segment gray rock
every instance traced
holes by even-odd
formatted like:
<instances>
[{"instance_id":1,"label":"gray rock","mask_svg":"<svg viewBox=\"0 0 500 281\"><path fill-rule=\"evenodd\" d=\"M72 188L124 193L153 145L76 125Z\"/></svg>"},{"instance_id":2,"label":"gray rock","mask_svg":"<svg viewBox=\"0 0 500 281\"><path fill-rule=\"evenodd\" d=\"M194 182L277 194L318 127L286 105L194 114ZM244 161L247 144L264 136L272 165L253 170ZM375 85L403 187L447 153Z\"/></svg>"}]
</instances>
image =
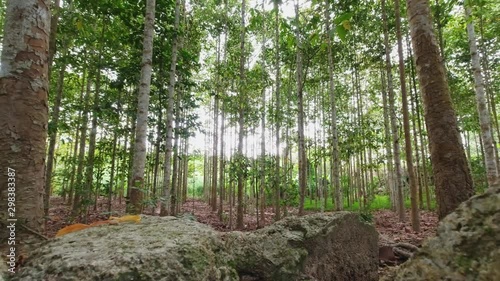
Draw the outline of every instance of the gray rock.
<instances>
[{"instance_id":1,"label":"gray rock","mask_svg":"<svg viewBox=\"0 0 500 281\"><path fill-rule=\"evenodd\" d=\"M76 280L149 280L196 281L207 280L211 281L242 280L377 280L377 234L373 227L361 221L357 214L343 212L334 214L318 214L296 218L288 218L264 229L247 233L235 232L222 234L205 225L191 220L171 217L157 217L143 216L141 223L125 223L95 227L72 233L49 241L32 253L26 264L12 280Z\"/></svg>"},{"instance_id":2,"label":"gray rock","mask_svg":"<svg viewBox=\"0 0 500 281\"><path fill-rule=\"evenodd\" d=\"M390 274L384 280L459 280L490 281L500 280L500 194L497 190L473 197L459 206L456 211L445 217L438 227L437 236L425 242L422 248L412 259Z\"/></svg>"}]
</instances>

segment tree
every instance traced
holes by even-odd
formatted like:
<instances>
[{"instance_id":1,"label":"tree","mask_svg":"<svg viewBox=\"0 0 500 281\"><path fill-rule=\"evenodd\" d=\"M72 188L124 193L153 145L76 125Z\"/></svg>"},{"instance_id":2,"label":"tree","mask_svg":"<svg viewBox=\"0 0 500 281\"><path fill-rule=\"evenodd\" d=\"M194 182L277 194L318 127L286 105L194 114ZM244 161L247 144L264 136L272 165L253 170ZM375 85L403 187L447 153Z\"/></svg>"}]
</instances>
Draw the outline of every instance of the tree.
<instances>
[{"instance_id":1,"label":"tree","mask_svg":"<svg viewBox=\"0 0 500 281\"><path fill-rule=\"evenodd\" d=\"M429 138L429 144L431 156L438 208L438 215L441 219L451 212L462 202L472 196L474 191L471 175L458 129L456 114L452 104L449 87L446 77L446 72L442 63L430 15L430 8L427 0L407 0L407 10L410 27L412 42L424 107L424 115Z\"/></svg>"},{"instance_id":2,"label":"tree","mask_svg":"<svg viewBox=\"0 0 500 281\"><path fill-rule=\"evenodd\" d=\"M0 174L2 185L0 197L3 212L7 210L7 202L13 202L9 207L15 208L16 212L8 214L9 218L16 218L18 222L40 233L44 229L43 209L44 179L48 113L48 57L50 26L49 0L29 0L23 1L9 0L6 4L6 12L1 60L0 81L0 139L0 166L2 170ZM8 218L2 218L2 224Z\"/></svg>"},{"instance_id":3,"label":"tree","mask_svg":"<svg viewBox=\"0 0 500 281\"><path fill-rule=\"evenodd\" d=\"M404 60L402 44L400 7L400 0L395 0L395 7L396 25L398 45L399 71L401 92L402 96L402 101L403 123L405 139L405 144L406 160L408 172L408 178L410 186L411 198L411 217L412 227L414 231L419 232L420 230L420 222L417 198L417 186L415 173L413 163L412 146L411 142L410 129L409 115L407 94L406 85ZM398 194L400 206L404 203L402 194ZM399 212L400 210L400 218L404 219L404 215L403 208L400 207ZM398 193L402 193L402 189L398 189Z\"/></svg>"},{"instance_id":4,"label":"tree","mask_svg":"<svg viewBox=\"0 0 500 281\"><path fill-rule=\"evenodd\" d=\"M467 31L471 58L471 62L474 79L474 84L476 97L477 109L479 117L480 126L485 154L485 158L484 159L489 188L500 184L498 177L497 163L495 157L495 148L493 140L490 116L486 101L485 91L479 56L474 27L474 23L471 18L471 10L470 3L465 5L465 16L467 24Z\"/></svg>"},{"instance_id":5,"label":"tree","mask_svg":"<svg viewBox=\"0 0 500 281\"><path fill-rule=\"evenodd\" d=\"M275 42L274 40L275 48L275 68L276 76L275 74L276 110L276 136L275 142L276 148L276 160L274 188L275 188L275 220L277 221L281 219L280 202L280 194L281 190L280 186L280 149L279 151L280 143L281 112L280 91L281 82L280 63L280 27L279 8L280 0L274 0L275 24L274 22ZM261 206L264 207L265 200L263 198ZM261 214L263 219L264 217L263 212L264 208L262 208Z\"/></svg>"},{"instance_id":6,"label":"tree","mask_svg":"<svg viewBox=\"0 0 500 281\"><path fill-rule=\"evenodd\" d=\"M340 163L338 141L337 118L337 112L336 99L334 91L333 59L332 40L332 36L330 20L330 4L329 0L325 0L325 22L327 35L328 67L329 78L328 87L328 91L330 99L331 112L330 116L331 122L331 152L333 160L332 175L332 181L334 192L335 209L340 212L343 208L342 192L340 185Z\"/></svg>"},{"instance_id":7,"label":"tree","mask_svg":"<svg viewBox=\"0 0 500 281\"><path fill-rule=\"evenodd\" d=\"M142 212L142 206L144 182L144 175L146 155L147 120L148 114L150 86L151 81L152 67L153 38L154 30L155 6L155 0L146 0L146 9L143 44L143 50L141 66L141 76L139 86L137 113L136 134L134 145L134 156L132 166L132 175L130 185L130 203L128 207L128 212L134 214L138 214Z\"/></svg>"},{"instance_id":8,"label":"tree","mask_svg":"<svg viewBox=\"0 0 500 281\"><path fill-rule=\"evenodd\" d=\"M240 53L239 82L238 105L238 124L239 128L238 137L237 160L239 164L238 171L238 178L237 197L238 199L236 229L243 229L243 193L245 173L245 164L243 152L244 124L244 116L245 90L244 82L245 80L245 64L246 60L245 55L245 35L246 31L245 24L245 17L246 1L242 0L241 4L240 49L241 55Z\"/></svg>"},{"instance_id":9,"label":"tree","mask_svg":"<svg viewBox=\"0 0 500 281\"><path fill-rule=\"evenodd\" d=\"M175 203L175 194L173 194L174 188L175 188L172 183L172 168L171 166L173 150L173 123L174 119L173 115L174 109L174 94L176 82L176 77L177 55L180 36L178 36L180 12L180 0L175 0L175 17L174 28L177 32L172 45L172 52L169 77L168 97L166 119L167 129L165 141L166 147L164 169L164 177L163 196L165 201L161 206L160 215L164 216L167 215L168 210L167 206L168 202ZM173 208L176 206L170 206Z\"/></svg>"},{"instance_id":10,"label":"tree","mask_svg":"<svg viewBox=\"0 0 500 281\"><path fill-rule=\"evenodd\" d=\"M307 181L307 162L305 149L304 122L304 112L303 85L304 87L303 78L303 52L300 34L299 4L296 1L295 6L296 37L297 51L297 57L296 61L297 67L296 76L298 104L298 140L299 178L299 192L300 196L299 205L299 215L304 215L304 203Z\"/></svg>"}]
</instances>

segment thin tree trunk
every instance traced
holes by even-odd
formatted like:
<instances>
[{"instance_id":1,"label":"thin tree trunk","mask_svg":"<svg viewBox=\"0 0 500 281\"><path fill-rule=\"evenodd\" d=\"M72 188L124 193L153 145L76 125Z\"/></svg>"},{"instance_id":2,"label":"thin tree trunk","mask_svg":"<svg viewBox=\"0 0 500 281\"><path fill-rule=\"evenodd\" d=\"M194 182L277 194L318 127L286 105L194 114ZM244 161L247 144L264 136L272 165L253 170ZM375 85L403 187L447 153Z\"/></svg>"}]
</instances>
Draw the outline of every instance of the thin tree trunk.
<instances>
[{"instance_id":1,"label":"thin tree trunk","mask_svg":"<svg viewBox=\"0 0 500 281\"><path fill-rule=\"evenodd\" d=\"M113 134L113 143L111 165L110 177L109 181L108 194L108 200L107 204L108 210L107 208L108 213L111 213L112 205L112 197L114 181L115 174L115 170L116 164L115 166L116 158L116 152L118 139L118 135L116 131Z\"/></svg>"},{"instance_id":2,"label":"thin tree trunk","mask_svg":"<svg viewBox=\"0 0 500 281\"><path fill-rule=\"evenodd\" d=\"M223 212L223 206L225 191L224 193L225 188L224 171L225 167L224 156L225 143L224 139L225 129L225 111L224 106L225 104L223 100L222 106L221 127L221 142L220 159L219 189L219 208L218 212L219 218L222 222L223 220L222 216Z\"/></svg>"},{"instance_id":3,"label":"thin tree trunk","mask_svg":"<svg viewBox=\"0 0 500 281\"><path fill-rule=\"evenodd\" d=\"M483 145L485 152L485 158L484 158L488 183L489 188L500 188L500 182L498 181L497 164L495 157L495 148L494 146L489 111L487 106L479 55L477 46L473 20L471 18L471 7L465 4L465 17L467 24L467 29L472 68L474 79L475 89L477 108L479 119Z\"/></svg>"},{"instance_id":4,"label":"thin tree trunk","mask_svg":"<svg viewBox=\"0 0 500 281\"><path fill-rule=\"evenodd\" d=\"M80 132L80 142L78 164L76 175L77 175L74 194L72 211L71 216L74 217L79 215L81 206L80 205L81 198L83 187L83 169L85 158L85 152L87 132L88 120L88 106L87 101L91 91L91 81L90 77L87 77L86 86L86 93L84 99L84 106L82 116Z\"/></svg>"},{"instance_id":5,"label":"thin tree trunk","mask_svg":"<svg viewBox=\"0 0 500 281\"><path fill-rule=\"evenodd\" d=\"M399 71L402 100L403 122L405 141L406 162L408 173L408 178L410 187L411 211L411 217L412 229L416 232L420 232L420 222L418 204L418 188L413 163L413 156L410 131L410 126L406 82L406 78L403 51L401 29L400 2L399 0L395 0L395 9L398 52L399 62ZM401 202L399 203L400 221L404 221L404 202L402 190L398 188L398 197Z\"/></svg>"},{"instance_id":6,"label":"thin tree trunk","mask_svg":"<svg viewBox=\"0 0 500 281\"><path fill-rule=\"evenodd\" d=\"M328 71L329 75L328 90L330 99L331 115L330 113L331 125L331 152L333 161L332 174L331 176L332 180L332 187L334 191L334 200L335 210L339 211L343 210L343 205L342 192L340 186L340 164L338 143L337 120L337 115L336 100L334 88L333 59L332 40L332 36L330 18L330 2L327 0L325 10L325 21L327 36L328 62Z\"/></svg>"},{"instance_id":7,"label":"thin tree trunk","mask_svg":"<svg viewBox=\"0 0 500 281\"><path fill-rule=\"evenodd\" d=\"M132 178L129 184L130 190L130 203L127 207L129 214L140 214L143 208L144 184L144 175L146 156L146 147L147 136L149 98L152 70L153 37L154 31L155 9L156 0L146 0L146 11L144 19L143 51L141 65L141 73L138 98L136 127L132 168Z\"/></svg>"},{"instance_id":8,"label":"thin tree trunk","mask_svg":"<svg viewBox=\"0 0 500 281\"><path fill-rule=\"evenodd\" d=\"M297 53L296 57L297 63L297 69L296 73L298 104L298 138L299 180L299 192L300 196L299 203L299 216L304 215L304 204L307 182L307 178L306 170L307 168L305 148L304 131L304 113L303 86L303 61L302 63L303 56L302 51L303 53L302 46L300 37L299 20L299 10L298 3L296 3L295 6L296 33Z\"/></svg>"},{"instance_id":9,"label":"thin tree trunk","mask_svg":"<svg viewBox=\"0 0 500 281\"><path fill-rule=\"evenodd\" d=\"M276 141L275 139L276 147L276 168L275 166L274 184L275 194L274 192L275 208L275 221L281 220L280 200L281 191L280 172L280 140L281 118L281 106L280 91L281 87L280 60L280 28L279 5L279 1L274 1L275 22L274 25L274 41L275 59L274 63L275 73L275 86L276 122L275 133ZM260 204L264 207L265 204ZM263 219L265 214L262 214Z\"/></svg>"},{"instance_id":10,"label":"thin tree trunk","mask_svg":"<svg viewBox=\"0 0 500 281\"><path fill-rule=\"evenodd\" d=\"M396 177L394 187L397 193L396 204L399 216L400 221L404 221L404 203L402 193L402 185L401 164L400 155L399 132L397 126L396 114L395 107L395 101L392 81L392 66L390 58L390 49L389 44L387 22L387 18L385 6L385 0L382 0L382 14L384 26L384 40L386 61L386 65L388 89L388 97L391 126L392 138L393 153L394 157L395 173Z\"/></svg>"},{"instance_id":11,"label":"thin tree trunk","mask_svg":"<svg viewBox=\"0 0 500 281\"><path fill-rule=\"evenodd\" d=\"M160 212L160 216L166 216L168 213L168 209L167 202L170 202L171 198L169 197L176 195L171 193L172 189L172 168L171 166L173 149L172 145L173 137L173 123L174 119L173 115L174 107L174 95L176 80L176 70L178 50L179 41L180 37L179 34L180 8L180 0L176 0L175 5L175 11L174 30L176 31L172 45L170 72L169 81L166 123L167 128L166 137L166 147L164 167L164 177L163 196L166 201L161 205Z\"/></svg>"},{"instance_id":12,"label":"thin tree trunk","mask_svg":"<svg viewBox=\"0 0 500 281\"><path fill-rule=\"evenodd\" d=\"M60 0L53 0L51 7L52 15L50 23L49 47L48 52L49 50L48 61L48 73L49 81L50 81L53 59L56 52L56 39L57 35L59 18L60 4Z\"/></svg>"},{"instance_id":13,"label":"thin tree trunk","mask_svg":"<svg viewBox=\"0 0 500 281\"><path fill-rule=\"evenodd\" d=\"M218 125L219 103L220 88L221 78L219 73L217 76L217 91L214 97L214 108L213 113L214 123L213 127L214 131L213 140L213 148L212 171L211 194L211 204L212 212L215 212L217 209L217 181L218 177L217 174L218 158L217 160L218 152L217 153L218 145ZM216 61L217 66L220 66L220 35L219 34L217 47L217 63Z\"/></svg>"},{"instance_id":14,"label":"thin tree trunk","mask_svg":"<svg viewBox=\"0 0 500 281\"><path fill-rule=\"evenodd\" d=\"M239 164L238 179L238 186L237 191L238 199L237 214L236 229L243 229L243 193L244 183L245 179L243 169L245 169L244 164L243 146L244 128L244 110L243 105L245 98L245 94L246 90L244 89L245 73L245 63L246 59L244 54L245 50L245 17L246 1L242 0L241 5L240 48L241 55L240 59L240 63L239 92L238 99L239 97L238 124L239 128L238 139L238 148L237 152Z\"/></svg>"},{"instance_id":15,"label":"thin tree trunk","mask_svg":"<svg viewBox=\"0 0 500 281\"><path fill-rule=\"evenodd\" d=\"M266 161L265 156L266 158L265 135L265 120L266 116L265 112L266 104L265 87L262 91L262 95L261 97L262 101L261 122L261 142L260 144L261 148L260 177L260 181L259 192L260 198L257 198L257 202L261 199L260 206L260 218L257 214L257 222L259 228L265 225L264 207L265 203L264 195L265 191L265 178L266 164L265 166Z\"/></svg>"},{"instance_id":16,"label":"thin tree trunk","mask_svg":"<svg viewBox=\"0 0 500 281\"><path fill-rule=\"evenodd\" d=\"M172 178L170 196L170 215L174 217L177 213L177 207L179 204L179 199L178 194L179 188L178 183L180 182L179 177L179 141L180 117L181 119L180 112L180 100L181 96L177 94L176 102L176 106L175 111L176 115L174 136L173 157L172 172L173 170Z\"/></svg>"},{"instance_id":17,"label":"thin tree trunk","mask_svg":"<svg viewBox=\"0 0 500 281\"><path fill-rule=\"evenodd\" d=\"M71 207L73 197L74 189L74 184L76 169L77 165L76 160L78 156L79 140L79 136L80 130L77 130L76 133L75 138L74 140L75 144L73 148L73 153L71 165L71 170L69 184L69 189L68 194L67 201L65 200L66 204L70 205Z\"/></svg>"},{"instance_id":18,"label":"thin tree trunk","mask_svg":"<svg viewBox=\"0 0 500 281\"><path fill-rule=\"evenodd\" d=\"M51 184L55 150L57 138L58 125L59 121L59 116L61 101L63 95L64 79L66 68L66 64L64 63L59 71L59 75L57 83L56 96L54 104L52 109L52 113L51 120L49 124L49 144L45 176L45 182L44 205L44 214L46 222L48 218L49 202L50 196L52 192L52 188Z\"/></svg>"}]
</instances>

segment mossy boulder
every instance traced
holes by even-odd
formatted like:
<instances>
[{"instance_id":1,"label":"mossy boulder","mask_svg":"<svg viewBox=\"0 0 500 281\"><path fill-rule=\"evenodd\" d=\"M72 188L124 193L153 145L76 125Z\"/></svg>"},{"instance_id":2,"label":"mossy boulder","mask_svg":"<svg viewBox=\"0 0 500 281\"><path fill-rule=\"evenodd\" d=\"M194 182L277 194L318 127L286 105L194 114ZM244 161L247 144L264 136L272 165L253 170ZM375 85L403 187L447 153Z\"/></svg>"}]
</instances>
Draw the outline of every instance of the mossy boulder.
<instances>
[{"instance_id":1,"label":"mossy boulder","mask_svg":"<svg viewBox=\"0 0 500 281\"><path fill-rule=\"evenodd\" d=\"M497 190L473 197L459 206L456 211L445 217L438 227L437 236L425 242L422 248L412 259L388 276L383 280L458 280L491 281L500 280L500 194Z\"/></svg>"},{"instance_id":2,"label":"mossy boulder","mask_svg":"<svg viewBox=\"0 0 500 281\"><path fill-rule=\"evenodd\" d=\"M185 218L143 216L140 223L126 223L93 227L59 237L46 242L31 254L25 266L11 280L76 280L80 281L91 280L160 280L185 281L273 280L377 280L377 233L372 226L360 220L357 214L345 212L331 214L318 214L301 217L291 217L258 231L245 233L240 232L220 233L205 225Z\"/></svg>"}]
</instances>

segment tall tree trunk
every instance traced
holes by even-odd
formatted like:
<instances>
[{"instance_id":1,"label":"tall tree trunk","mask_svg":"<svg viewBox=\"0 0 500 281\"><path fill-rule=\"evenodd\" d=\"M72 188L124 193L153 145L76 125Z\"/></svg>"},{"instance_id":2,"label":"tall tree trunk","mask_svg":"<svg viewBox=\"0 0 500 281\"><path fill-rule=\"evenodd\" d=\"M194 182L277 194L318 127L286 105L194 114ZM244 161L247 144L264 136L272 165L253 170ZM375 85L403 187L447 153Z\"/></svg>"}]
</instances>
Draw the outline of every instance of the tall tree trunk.
<instances>
[{"instance_id":1,"label":"tall tree trunk","mask_svg":"<svg viewBox=\"0 0 500 281\"><path fill-rule=\"evenodd\" d=\"M50 81L53 59L55 55L56 51L56 40L58 27L59 17L59 12L61 8L60 5L61 0L53 0L52 3L51 7L52 15L50 23L49 49L48 50L48 73L49 81Z\"/></svg>"},{"instance_id":2,"label":"tall tree trunk","mask_svg":"<svg viewBox=\"0 0 500 281\"><path fill-rule=\"evenodd\" d=\"M153 37L154 31L155 9L155 0L146 0L146 11L144 21L145 22L143 40L143 49L141 65L141 75L140 79L138 99L134 148L132 167L132 178L129 184L130 190L130 202L127 206L128 213L133 214L141 214L143 207L144 174L146 157L146 147L147 135L149 98L152 69Z\"/></svg>"},{"instance_id":3,"label":"tall tree trunk","mask_svg":"<svg viewBox=\"0 0 500 281\"><path fill-rule=\"evenodd\" d=\"M261 200L260 205L260 210L258 209L256 210L260 213L257 216L257 223L259 228L265 225L264 207L265 203L265 188L266 164L265 166L266 161L265 156L266 158L265 134L265 120L266 116L265 112L266 106L265 87L262 91L262 95L261 97L262 101L261 122L261 141L260 145L261 150L260 175L259 198L256 198L258 205L258 201Z\"/></svg>"},{"instance_id":4,"label":"tall tree trunk","mask_svg":"<svg viewBox=\"0 0 500 281\"><path fill-rule=\"evenodd\" d=\"M236 229L243 229L243 193L245 177L243 169L246 169L244 162L243 148L244 126L244 112L245 92L246 92L244 84L245 78L245 60L246 62L245 53L245 34L246 30L245 25L245 18L246 0L242 0L241 5L240 48L241 55L240 58L240 65L239 72L240 70L239 85L239 93L238 98L239 102L238 123L239 128L238 139L238 148L237 152L239 165L237 195L238 199Z\"/></svg>"},{"instance_id":5,"label":"tall tree trunk","mask_svg":"<svg viewBox=\"0 0 500 281\"><path fill-rule=\"evenodd\" d=\"M304 113L303 86L303 54L302 45L300 37L299 7L297 2L295 6L296 33L297 53L297 68L296 75L298 103L298 153L299 165L298 169L299 173L299 191L300 195L299 204L299 214L300 216L304 214L304 204L306 189L307 182L307 178L306 170L307 168L305 148L304 131Z\"/></svg>"},{"instance_id":6,"label":"tall tree trunk","mask_svg":"<svg viewBox=\"0 0 500 281\"><path fill-rule=\"evenodd\" d=\"M403 52L401 28L400 3L400 0L395 0L396 32L397 32L399 65L399 71L402 100L403 122L405 141L405 145L406 161L408 173L408 178L410 187L411 211L411 221L413 230L416 232L420 232L420 222L418 204L418 190L414 168L413 163L413 156L410 131L410 126L406 82L406 78ZM404 202L402 190L398 188L398 195L400 202L399 204L400 220L404 220Z\"/></svg>"},{"instance_id":7,"label":"tall tree trunk","mask_svg":"<svg viewBox=\"0 0 500 281\"><path fill-rule=\"evenodd\" d=\"M75 143L73 147L73 151L71 165L71 169L69 183L69 189L67 192L67 197L68 201L64 200L67 204L71 206L73 197L74 189L74 183L76 171L76 167L77 165L76 160L78 156L79 140L79 136L80 130L77 130L75 134L74 141Z\"/></svg>"},{"instance_id":8,"label":"tall tree trunk","mask_svg":"<svg viewBox=\"0 0 500 281\"><path fill-rule=\"evenodd\" d=\"M334 198L335 210L339 211L343 210L343 203L342 194L340 186L340 164L338 143L337 120L337 115L336 100L334 88L333 58L331 25L330 20L330 2L327 0L325 10L325 21L327 36L328 62L328 71L329 75L328 90L330 101L331 112L330 116L331 126L331 151L333 163L331 179L332 177L332 185L334 192Z\"/></svg>"},{"instance_id":9,"label":"tall tree trunk","mask_svg":"<svg viewBox=\"0 0 500 281\"><path fill-rule=\"evenodd\" d=\"M80 146L79 148L78 165L76 173L77 174L74 194L72 211L71 216L74 217L79 215L81 206L80 205L81 198L83 190L83 171L85 160L85 151L87 134L88 122L88 97L90 96L91 88L91 81L90 77L87 77L86 86L86 91L84 99L83 111L80 126L80 138L79 142ZM85 71L84 76L85 78Z\"/></svg>"},{"instance_id":10,"label":"tall tree trunk","mask_svg":"<svg viewBox=\"0 0 500 281\"><path fill-rule=\"evenodd\" d=\"M175 119L174 141L173 150L173 158L172 171L173 171L171 184L170 199L170 215L174 217L177 213L177 207L179 204L179 199L178 194L179 188L178 184L180 181L178 167L179 169L179 142L180 118L181 120L180 111L180 102L181 96L177 94L176 101L176 106L175 111L176 115Z\"/></svg>"},{"instance_id":11,"label":"tall tree trunk","mask_svg":"<svg viewBox=\"0 0 500 281\"><path fill-rule=\"evenodd\" d=\"M59 114L63 92L64 82L64 77L66 69L66 64L64 63L59 71L59 75L57 83L56 96L52 111L51 121L49 123L49 144L46 167L45 178L44 208L44 212L45 220L48 220L49 202L50 196L52 192L52 186L51 186L54 157L56 143L59 118Z\"/></svg>"},{"instance_id":12,"label":"tall tree trunk","mask_svg":"<svg viewBox=\"0 0 500 281\"><path fill-rule=\"evenodd\" d=\"M172 46L170 70L169 77L168 100L166 112L166 123L167 129L165 143L166 150L165 155L164 170L164 174L163 195L165 202L161 204L160 213L161 216L166 216L168 213L168 208L167 203L171 200L170 196L176 196L171 194L172 184L172 168L171 166L173 149L172 145L173 139L173 123L174 119L173 115L174 107L174 95L176 80L176 71L179 40L179 34L180 8L180 0L176 0L175 5L175 12L174 29L176 32Z\"/></svg>"},{"instance_id":13,"label":"tall tree trunk","mask_svg":"<svg viewBox=\"0 0 500 281\"><path fill-rule=\"evenodd\" d=\"M388 97L390 118L392 137L392 146L394 159L395 177L395 181L393 186L395 189L397 196L394 196L400 220L404 221L404 203L402 193L402 182L400 153L399 132L397 124L395 106L395 102L393 86L392 71L392 66L390 58L390 50L388 34L387 19L385 4L385 0L382 0L382 14L384 26L384 39L386 63L388 89Z\"/></svg>"},{"instance_id":14,"label":"tall tree trunk","mask_svg":"<svg viewBox=\"0 0 500 281\"><path fill-rule=\"evenodd\" d=\"M115 166L116 160L116 152L118 140L118 135L116 131L113 134L113 145L111 158L111 167L109 183L108 191L107 208L108 213L110 213L112 208L112 198L113 188L115 176L115 170L116 164Z\"/></svg>"},{"instance_id":15,"label":"tall tree trunk","mask_svg":"<svg viewBox=\"0 0 500 281\"><path fill-rule=\"evenodd\" d=\"M47 52L49 47L50 21L49 0L36 0L12 1L6 3L5 19L1 59L0 82L0 135L0 165L1 169L0 178L2 185L0 192L2 226L8 219L18 219L19 225L22 220L27 227L40 232L44 230L43 205L45 161L48 113L47 99L48 87L48 61ZM16 212L7 214L7 204L15 193Z\"/></svg>"},{"instance_id":16,"label":"tall tree trunk","mask_svg":"<svg viewBox=\"0 0 500 281\"><path fill-rule=\"evenodd\" d=\"M98 68L96 72L96 79L94 95L93 106L92 118L91 123L91 128L89 136L89 143L87 159L86 167L85 172L85 183L83 191L85 201L84 208L85 217L84 218L84 223L87 223L87 213L88 207L90 203L90 195L91 195L94 172L94 165L96 145L97 125L97 115L99 108L99 102L100 80L100 69Z\"/></svg>"},{"instance_id":17,"label":"tall tree trunk","mask_svg":"<svg viewBox=\"0 0 500 281\"><path fill-rule=\"evenodd\" d=\"M213 151L212 168L211 197L211 204L212 212L215 212L217 209L217 181L218 177L217 173L218 159L217 160L218 152L217 153L218 145L218 125L219 103L219 98L221 85L221 79L220 74L217 74L217 90L214 97L214 108L213 113L214 123L213 127L214 131L213 140ZM217 40L217 60L216 64L220 67L220 34Z\"/></svg>"},{"instance_id":18,"label":"tall tree trunk","mask_svg":"<svg viewBox=\"0 0 500 281\"><path fill-rule=\"evenodd\" d=\"M489 104L489 108L491 111L492 121L492 125L496 134L496 140L493 136L493 144L495 148L497 165L497 172L500 177L500 152L497 145L500 140L500 131L499 120L496 108L496 103L495 96L491 89L490 66L489 55L486 46L484 38L484 22L482 10L480 5L479 20L479 24L481 37L480 46L482 54L482 61L484 73L484 83L486 94L488 98Z\"/></svg>"},{"instance_id":19,"label":"tall tree trunk","mask_svg":"<svg viewBox=\"0 0 500 281\"><path fill-rule=\"evenodd\" d=\"M477 107L484 150L485 150L485 158L484 158L488 183L489 188L500 188L500 184L498 176L497 163L495 157L495 149L493 141L490 116L486 101L484 85L480 63L480 60L477 46L473 20L471 18L471 7L465 4L465 17L467 24L467 30L471 60L472 69L474 78L476 99Z\"/></svg>"},{"instance_id":20,"label":"tall tree trunk","mask_svg":"<svg viewBox=\"0 0 500 281\"><path fill-rule=\"evenodd\" d=\"M416 81L413 64L413 60L409 60L408 62L410 70L410 101L412 116L413 116L412 120L413 142L415 147L416 165L415 169L416 175L415 179L417 183L418 189L418 194L419 208L424 210L423 189L422 170L420 166L420 158L421 156L419 151L418 138L417 139L418 134L417 129L416 122L415 118L419 109L416 105L418 104L418 92L416 86ZM408 33L406 33L406 45L409 52L410 57L412 57L412 51Z\"/></svg>"},{"instance_id":21,"label":"tall tree trunk","mask_svg":"<svg viewBox=\"0 0 500 281\"><path fill-rule=\"evenodd\" d=\"M219 177L219 204L218 215L220 220L222 221L223 208L223 204L225 195L225 182L224 178L225 172L224 174L225 164L224 155L226 154L224 153L225 145L224 137L225 131L225 113L224 104L225 106L224 100L222 104L221 129L221 144L220 157L219 162L220 160Z\"/></svg>"},{"instance_id":22,"label":"tall tree trunk","mask_svg":"<svg viewBox=\"0 0 500 281\"><path fill-rule=\"evenodd\" d=\"M429 141L438 208L438 215L441 219L454 210L459 204L472 196L474 192L471 175L459 134L456 116L452 104L445 70L441 62L439 51L431 21L429 4L427 0L407 0L408 16L410 26L412 41L425 111L425 117Z\"/></svg>"},{"instance_id":23,"label":"tall tree trunk","mask_svg":"<svg viewBox=\"0 0 500 281\"><path fill-rule=\"evenodd\" d=\"M275 199L275 221L281 220L280 200L281 202L280 193L281 195L280 162L280 138L281 116L282 116L281 111L280 90L281 86L280 63L280 28L279 5L279 1L274 1L275 22L274 31L275 39L274 43L275 55L275 82L276 84L275 89L276 101L275 99L276 107L276 136L276 163L274 179ZM265 204L260 204L264 207ZM262 215L263 219L264 217L263 213Z\"/></svg>"},{"instance_id":24,"label":"tall tree trunk","mask_svg":"<svg viewBox=\"0 0 500 281\"><path fill-rule=\"evenodd\" d=\"M393 161L394 159L392 154L391 143L391 134L389 114L390 110L389 109L387 98L387 91L386 74L382 69L381 74L381 83L383 104L384 124L384 131L385 137L384 141L386 153L387 169L387 173L386 177L387 183L387 187L390 193L392 195L394 188L393 189L394 181L394 168ZM391 200L394 198L391 195Z\"/></svg>"}]
</instances>

